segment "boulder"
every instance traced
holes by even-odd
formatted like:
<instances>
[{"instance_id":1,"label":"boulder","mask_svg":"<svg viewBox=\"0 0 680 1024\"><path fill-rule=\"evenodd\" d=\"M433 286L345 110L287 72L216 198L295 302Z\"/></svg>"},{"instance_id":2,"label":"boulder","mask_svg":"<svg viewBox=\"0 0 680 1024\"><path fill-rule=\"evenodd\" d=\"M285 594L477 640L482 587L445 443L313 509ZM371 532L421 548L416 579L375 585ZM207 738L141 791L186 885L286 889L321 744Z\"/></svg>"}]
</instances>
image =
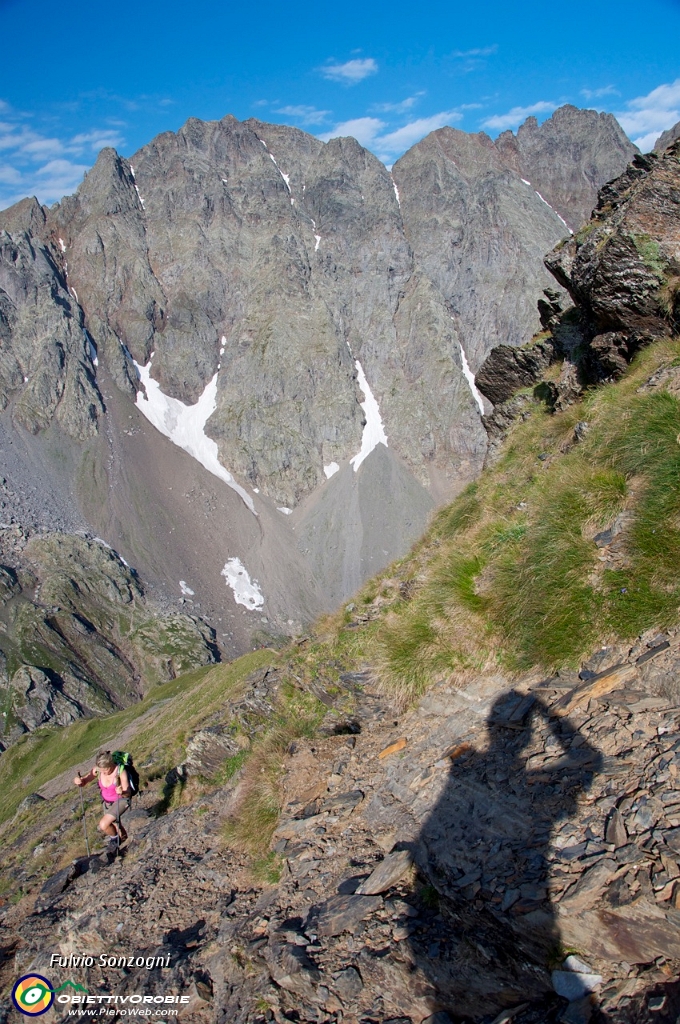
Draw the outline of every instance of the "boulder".
<instances>
[{"instance_id":1,"label":"boulder","mask_svg":"<svg viewBox=\"0 0 680 1024\"><path fill-rule=\"evenodd\" d=\"M555 346L551 339L548 338L520 348L502 345L492 349L475 377L476 386L481 392L494 406L505 402L521 389L532 385L541 378L543 373L555 358Z\"/></svg>"},{"instance_id":2,"label":"boulder","mask_svg":"<svg viewBox=\"0 0 680 1024\"><path fill-rule=\"evenodd\" d=\"M215 777L223 766L226 759L240 753L242 748L235 738L220 726L204 728L198 732L187 742L185 764L189 774L211 779Z\"/></svg>"},{"instance_id":3,"label":"boulder","mask_svg":"<svg viewBox=\"0 0 680 1024\"><path fill-rule=\"evenodd\" d=\"M338 935L345 931L351 931L361 922L381 906L383 901L379 896L359 895L337 895L309 912L306 928L307 932L316 932L319 936L330 937Z\"/></svg>"},{"instance_id":4,"label":"boulder","mask_svg":"<svg viewBox=\"0 0 680 1024\"><path fill-rule=\"evenodd\" d=\"M367 879L359 887L356 891L358 895L376 895L384 892L398 882L413 865L413 856L409 850L403 850L388 854L378 865Z\"/></svg>"}]
</instances>

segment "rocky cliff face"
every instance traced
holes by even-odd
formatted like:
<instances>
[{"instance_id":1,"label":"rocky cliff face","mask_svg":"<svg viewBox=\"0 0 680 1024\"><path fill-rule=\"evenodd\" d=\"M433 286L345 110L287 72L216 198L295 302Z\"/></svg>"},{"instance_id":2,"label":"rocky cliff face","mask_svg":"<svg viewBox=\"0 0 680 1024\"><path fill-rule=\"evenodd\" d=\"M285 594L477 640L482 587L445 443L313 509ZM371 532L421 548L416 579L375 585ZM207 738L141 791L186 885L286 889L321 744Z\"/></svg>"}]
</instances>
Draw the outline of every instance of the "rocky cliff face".
<instances>
[{"instance_id":1,"label":"rocky cliff face","mask_svg":"<svg viewBox=\"0 0 680 1024\"><path fill-rule=\"evenodd\" d=\"M596 186L623 169L633 150L611 117L564 107L540 128L530 119L515 137L506 132L497 142L444 128L417 145L394 167L394 184L384 166L352 139L335 139L325 145L296 129L228 118L207 124L192 118L177 134L164 133L127 161L106 149L78 191L47 214L32 209L6 213L2 221L50 239L72 294L78 294L86 325L119 387L137 386L126 351L142 366L153 359L151 371L164 393L193 405L217 372L216 406L206 432L218 442L222 460L238 478L291 508L324 481L324 466L348 460L361 446L362 415L355 360L359 360L380 407L390 444L421 481L479 464L484 443L478 412L463 375L463 349L475 368L495 343L520 344L535 330L537 286L548 284L541 257L565 232L564 217L577 224L590 209ZM553 211L534 189L544 188Z\"/></svg>"},{"instance_id":2,"label":"rocky cliff face","mask_svg":"<svg viewBox=\"0 0 680 1024\"><path fill-rule=\"evenodd\" d=\"M566 222L572 231L576 231L590 217L601 184L619 175L621 167L630 162L638 151L625 134L613 115L592 110L582 110L566 104L539 126L534 117L530 117L519 127L516 137L510 132L503 132L495 142L506 161L522 175Z\"/></svg>"},{"instance_id":3,"label":"rocky cliff face","mask_svg":"<svg viewBox=\"0 0 680 1024\"><path fill-rule=\"evenodd\" d=\"M44 225L44 213L35 201L24 204L26 219L37 231L0 232L0 410L11 404L14 421L32 433L42 431L55 419L72 438L82 441L96 432L98 418L103 411L81 309L69 291L54 255L41 240L38 232Z\"/></svg>"},{"instance_id":4,"label":"rocky cliff face","mask_svg":"<svg viewBox=\"0 0 680 1024\"><path fill-rule=\"evenodd\" d=\"M540 327L536 306L540 290L554 283L542 268L546 238L562 239L590 216L600 185L618 173L637 152L612 116L564 106L540 127L532 117L516 133L504 132L494 143L486 134L470 135L451 128L441 128L416 145L394 165L393 173L400 191L406 233L414 249L417 264L440 291L451 314L456 317L470 365L476 370L490 350L500 344L517 345L525 344Z\"/></svg>"},{"instance_id":5,"label":"rocky cliff face","mask_svg":"<svg viewBox=\"0 0 680 1024\"><path fill-rule=\"evenodd\" d=\"M654 151L658 153L663 153L668 146L677 139L680 138L680 122L677 122L674 126L662 133L655 143Z\"/></svg>"},{"instance_id":6,"label":"rocky cliff face","mask_svg":"<svg viewBox=\"0 0 680 1024\"><path fill-rule=\"evenodd\" d=\"M217 639L231 655L249 648L255 628L285 633L351 594L368 575L404 552L423 530L431 507L459 490L482 467L487 445L481 397L470 389L471 373L495 345L524 345L540 327L535 302L550 280L541 259L590 205L593 185L623 170L632 150L609 117L566 107L540 128L531 122L497 141L442 128L414 147L395 166L393 174L352 138L324 143L296 129L227 117L209 124L192 118L179 132L162 134L128 160L106 149L75 194L48 211L29 199L0 214L0 300L2 423L11 470L3 499L6 524L50 528L49 508L57 509L59 529L89 528L120 550L165 597L188 602L220 627ZM234 609L235 585L250 594Z\"/></svg>"}]
</instances>

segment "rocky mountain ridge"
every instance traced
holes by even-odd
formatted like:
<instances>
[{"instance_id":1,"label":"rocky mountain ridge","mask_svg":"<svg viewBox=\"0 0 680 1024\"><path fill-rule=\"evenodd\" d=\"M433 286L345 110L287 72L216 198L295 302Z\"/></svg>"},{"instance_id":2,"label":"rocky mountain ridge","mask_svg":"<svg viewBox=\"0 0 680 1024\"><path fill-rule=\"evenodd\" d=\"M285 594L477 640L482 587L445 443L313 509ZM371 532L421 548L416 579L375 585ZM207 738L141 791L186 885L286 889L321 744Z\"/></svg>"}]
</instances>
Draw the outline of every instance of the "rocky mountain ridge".
<instances>
[{"instance_id":1,"label":"rocky mountain ridge","mask_svg":"<svg viewBox=\"0 0 680 1024\"><path fill-rule=\"evenodd\" d=\"M164 612L148 601L140 582L126 564L100 540L92 541L80 536L52 534L32 537L23 548L22 570L0 567L0 704L2 708L0 752L44 724L64 726L81 718L106 715L141 698L149 688L189 670L214 661L217 652L212 631L200 620L181 614Z\"/></svg>"},{"instance_id":2,"label":"rocky mountain ridge","mask_svg":"<svg viewBox=\"0 0 680 1024\"><path fill-rule=\"evenodd\" d=\"M444 127L416 145L389 171L352 138L322 142L293 128L227 117L218 122L189 121L178 133L164 133L128 160L106 149L75 194L48 211L29 198L0 214L1 433L5 439L3 558L13 571L24 567L12 530L83 529L119 550L159 599L207 618L223 657L295 631L354 592L370 574L404 553L422 532L434 507L479 473L487 447L482 398L472 385L472 373L498 341L520 346L540 328L535 302L550 280L541 259L593 201L594 187L624 168L635 151L610 115L564 107L540 127L532 121L495 141Z\"/></svg>"}]
</instances>

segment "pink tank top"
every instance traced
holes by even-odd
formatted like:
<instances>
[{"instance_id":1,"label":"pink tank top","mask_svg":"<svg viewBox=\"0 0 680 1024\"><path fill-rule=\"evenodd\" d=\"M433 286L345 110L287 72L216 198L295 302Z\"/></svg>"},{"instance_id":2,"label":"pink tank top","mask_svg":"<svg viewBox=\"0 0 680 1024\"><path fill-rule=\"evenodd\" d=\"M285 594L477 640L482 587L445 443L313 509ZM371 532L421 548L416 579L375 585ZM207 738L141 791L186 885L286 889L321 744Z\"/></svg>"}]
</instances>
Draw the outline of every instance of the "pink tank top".
<instances>
[{"instance_id":1,"label":"pink tank top","mask_svg":"<svg viewBox=\"0 0 680 1024\"><path fill-rule=\"evenodd\" d=\"M105 786L102 784L101 777L98 775L98 782L102 797L103 800L108 803L113 803L119 798L116 789L117 776L112 784Z\"/></svg>"}]
</instances>

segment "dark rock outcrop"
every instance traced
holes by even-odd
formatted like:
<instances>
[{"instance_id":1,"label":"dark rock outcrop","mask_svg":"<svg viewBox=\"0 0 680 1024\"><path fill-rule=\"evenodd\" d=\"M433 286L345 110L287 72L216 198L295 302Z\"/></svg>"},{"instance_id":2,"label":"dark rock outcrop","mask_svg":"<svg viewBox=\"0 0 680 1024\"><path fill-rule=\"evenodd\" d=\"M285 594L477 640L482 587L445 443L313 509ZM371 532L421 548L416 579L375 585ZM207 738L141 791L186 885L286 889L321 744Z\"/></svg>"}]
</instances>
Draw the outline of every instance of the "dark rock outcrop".
<instances>
[{"instance_id":1,"label":"dark rock outcrop","mask_svg":"<svg viewBox=\"0 0 680 1024\"><path fill-rule=\"evenodd\" d=\"M603 188L593 218L579 233L557 247L546 259L546 264L560 284L567 288L582 314L589 336L591 369L595 376L608 376L621 371L638 348L655 338L671 335L680 325L680 142L676 142L660 156L637 157L623 175Z\"/></svg>"},{"instance_id":2,"label":"dark rock outcrop","mask_svg":"<svg viewBox=\"0 0 680 1024\"><path fill-rule=\"evenodd\" d=\"M484 396L495 405L507 401L515 392L536 382L555 357L555 346L550 336L520 349L502 345L492 350L475 378L476 385Z\"/></svg>"}]
</instances>

